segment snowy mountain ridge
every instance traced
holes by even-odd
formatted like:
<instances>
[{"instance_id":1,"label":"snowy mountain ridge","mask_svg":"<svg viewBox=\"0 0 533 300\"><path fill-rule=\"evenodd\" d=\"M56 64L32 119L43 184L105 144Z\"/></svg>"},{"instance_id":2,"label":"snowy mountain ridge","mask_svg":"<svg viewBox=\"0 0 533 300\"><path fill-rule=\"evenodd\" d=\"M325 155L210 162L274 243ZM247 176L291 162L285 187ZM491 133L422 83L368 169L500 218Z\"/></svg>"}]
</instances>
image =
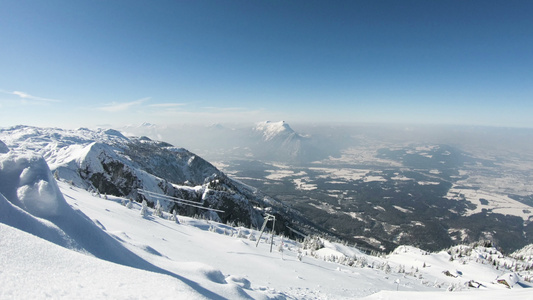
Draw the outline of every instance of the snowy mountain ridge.
<instances>
[{"instance_id":1,"label":"snowy mountain ridge","mask_svg":"<svg viewBox=\"0 0 533 300\"><path fill-rule=\"evenodd\" d=\"M145 137L126 137L118 131L110 129L91 130L84 128L69 130L23 126L19 126L0 130L0 140L4 141L12 152L23 153L30 152L45 158L56 178L62 178L77 186L103 194L122 196L138 201L147 200L150 205L156 205L159 201L166 211L178 210L182 214L207 214L212 218L225 222L241 222L248 225L260 226L262 219L260 206L274 208L274 213L283 207L280 203L261 194L257 190L232 180L212 165L196 155L182 148L177 148L167 143L154 141ZM213 213L206 210L194 209L166 199L155 198L139 194L139 189L196 202L201 206L222 210L228 213ZM278 230L284 230L284 223L280 222Z\"/></svg>"}]
</instances>

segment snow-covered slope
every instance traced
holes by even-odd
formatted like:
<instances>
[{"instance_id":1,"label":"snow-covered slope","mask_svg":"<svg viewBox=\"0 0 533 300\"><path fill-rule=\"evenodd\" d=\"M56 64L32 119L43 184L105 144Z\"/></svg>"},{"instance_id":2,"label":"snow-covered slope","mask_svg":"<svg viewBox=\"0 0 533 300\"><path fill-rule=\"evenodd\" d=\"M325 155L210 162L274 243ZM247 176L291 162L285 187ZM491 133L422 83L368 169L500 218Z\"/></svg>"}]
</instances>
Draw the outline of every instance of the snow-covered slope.
<instances>
[{"instance_id":1,"label":"snow-covered slope","mask_svg":"<svg viewBox=\"0 0 533 300\"><path fill-rule=\"evenodd\" d=\"M45 240L12 227L0 223L0 265L3 269L0 273L0 280L2 287L0 294L0 299L41 299L45 298L64 299L99 299L103 298L116 299L148 298L167 299L175 298L192 299L208 299L210 294L204 295L185 283L170 276L115 264L60 247Z\"/></svg>"},{"instance_id":2,"label":"snow-covered slope","mask_svg":"<svg viewBox=\"0 0 533 300\"><path fill-rule=\"evenodd\" d=\"M217 222L178 216L179 222L168 219L172 216L166 212L159 216L150 208L146 214L141 214L141 205L137 203L126 204L128 199L112 196L105 197L88 191L63 180L57 183L44 160L37 156L11 151L0 155L0 284L0 298L107 298L120 299L141 298L234 299L351 299L368 296L380 291L408 291L411 297L429 297L422 291L437 291L454 290L454 296L482 299L491 291L490 297L505 294L506 298L526 299L530 296L529 283L523 280L531 273L520 267L516 259L502 257L495 249L482 246L451 249L447 252L429 253L410 247L400 248L389 256L369 256L351 247L312 237L303 244L274 235L272 246L270 233L260 237L260 232L243 227L232 227ZM393 292L381 292L371 298L398 299L406 295ZM450 293L433 293L429 295L438 299L449 299ZM506 265L494 266L489 261L507 260ZM499 280L510 283L508 287Z\"/></svg>"},{"instance_id":3,"label":"snow-covered slope","mask_svg":"<svg viewBox=\"0 0 533 300\"><path fill-rule=\"evenodd\" d=\"M530 263L533 269L533 244L530 244L516 251L510 255L512 257L518 259L523 260Z\"/></svg>"}]
</instances>

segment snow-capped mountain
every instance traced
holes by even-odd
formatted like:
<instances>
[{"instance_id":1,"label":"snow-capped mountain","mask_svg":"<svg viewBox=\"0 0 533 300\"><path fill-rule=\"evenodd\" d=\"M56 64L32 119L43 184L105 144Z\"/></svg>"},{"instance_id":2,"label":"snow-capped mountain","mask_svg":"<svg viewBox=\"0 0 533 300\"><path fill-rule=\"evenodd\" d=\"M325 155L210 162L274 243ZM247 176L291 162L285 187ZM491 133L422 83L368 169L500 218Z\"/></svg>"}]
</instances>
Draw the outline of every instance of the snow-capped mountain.
<instances>
[{"instance_id":1,"label":"snow-capped mountain","mask_svg":"<svg viewBox=\"0 0 533 300\"><path fill-rule=\"evenodd\" d=\"M289 124L284 121L275 122L267 121L257 123L253 130L259 132L262 136L264 141L269 141L275 139L283 139L285 140L288 139L301 137L289 126Z\"/></svg>"},{"instance_id":2,"label":"snow-capped mountain","mask_svg":"<svg viewBox=\"0 0 533 300\"><path fill-rule=\"evenodd\" d=\"M301 135L292 129L289 124L284 121L275 122L267 121L256 123L252 130L252 136L256 137L256 141L251 147L255 158L278 161L305 162L317 159L323 156L313 144L313 141L310 137Z\"/></svg>"},{"instance_id":3,"label":"snow-capped mountain","mask_svg":"<svg viewBox=\"0 0 533 300\"><path fill-rule=\"evenodd\" d=\"M265 207L272 213L283 213L283 206L276 201L263 195L258 191L233 180L228 177L202 158L182 148L177 148L167 143L154 141L146 137L127 137L115 130L109 129L90 130L85 128L70 130L18 126L12 128L0 130L0 137L13 152L32 152L45 158L56 178L67 180L76 186L90 190L96 193L126 197L138 201L145 199L153 206L159 201L165 210L170 211L176 209L182 214L202 214L219 221L240 223L259 227L263 219L262 214ZM195 202L199 206L207 207L224 211L216 212L184 206L167 198L154 197L139 193L139 189ZM278 229L283 230L286 222L279 222ZM290 220L292 218L279 215L280 219Z\"/></svg>"}]
</instances>

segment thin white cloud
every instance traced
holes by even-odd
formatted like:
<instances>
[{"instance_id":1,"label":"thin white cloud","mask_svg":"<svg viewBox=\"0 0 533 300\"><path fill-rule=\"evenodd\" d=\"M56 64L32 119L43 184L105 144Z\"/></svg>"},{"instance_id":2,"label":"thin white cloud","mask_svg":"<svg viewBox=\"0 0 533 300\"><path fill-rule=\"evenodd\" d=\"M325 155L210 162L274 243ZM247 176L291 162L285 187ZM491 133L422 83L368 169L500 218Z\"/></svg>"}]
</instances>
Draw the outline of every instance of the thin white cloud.
<instances>
[{"instance_id":1,"label":"thin white cloud","mask_svg":"<svg viewBox=\"0 0 533 300\"><path fill-rule=\"evenodd\" d=\"M158 104L153 104L149 105L150 107L165 108L171 108L184 106L187 104L183 103L160 103Z\"/></svg>"},{"instance_id":2,"label":"thin white cloud","mask_svg":"<svg viewBox=\"0 0 533 300\"><path fill-rule=\"evenodd\" d=\"M43 101L48 102L61 102L60 100L47 98L40 97L31 95L25 92L17 91L11 91L13 92L1 90L0 91L1 92L5 94L8 94L17 96L23 100Z\"/></svg>"},{"instance_id":3,"label":"thin white cloud","mask_svg":"<svg viewBox=\"0 0 533 300\"><path fill-rule=\"evenodd\" d=\"M115 112L124 111L129 109L132 107L140 105L144 102L150 100L150 97L145 97L147 98L144 98L129 102L123 102L119 103L115 102L96 108L100 110L108 112Z\"/></svg>"}]
</instances>

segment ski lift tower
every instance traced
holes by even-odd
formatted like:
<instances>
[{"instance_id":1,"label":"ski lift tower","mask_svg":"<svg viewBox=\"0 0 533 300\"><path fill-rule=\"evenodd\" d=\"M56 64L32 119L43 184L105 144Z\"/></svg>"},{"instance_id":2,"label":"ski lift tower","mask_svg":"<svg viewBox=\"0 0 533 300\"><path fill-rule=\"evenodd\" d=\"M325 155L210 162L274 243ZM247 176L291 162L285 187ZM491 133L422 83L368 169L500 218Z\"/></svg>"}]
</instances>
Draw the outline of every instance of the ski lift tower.
<instances>
[{"instance_id":1,"label":"ski lift tower","mask_svg":"<svg viewBox=\"0 0 533 300\"><path fill-rule=\"evenodd\" d=\"M272 252L273 242L274 235L275 219L276 219L275 216L267 213L265 217L264 218L264 222L261 229L260 234L260 235L257 241L256 246L257 247L260 241L265 228L268 222L268 221L272 221L271 238L270 252Z\"/></svg>"}]
</instances>

